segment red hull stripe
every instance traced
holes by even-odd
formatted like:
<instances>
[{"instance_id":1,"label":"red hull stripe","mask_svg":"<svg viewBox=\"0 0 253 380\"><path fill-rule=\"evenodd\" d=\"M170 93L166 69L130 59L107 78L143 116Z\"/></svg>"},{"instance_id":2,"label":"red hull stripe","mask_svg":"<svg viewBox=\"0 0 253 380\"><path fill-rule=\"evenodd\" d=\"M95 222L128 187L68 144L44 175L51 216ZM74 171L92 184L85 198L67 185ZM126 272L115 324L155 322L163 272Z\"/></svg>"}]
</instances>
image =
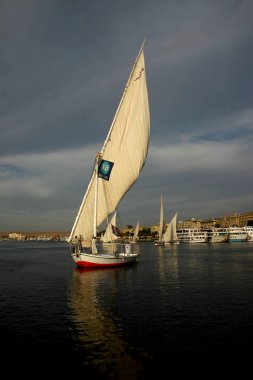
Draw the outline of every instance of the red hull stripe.
<instances>
[{"instance_id":1,"label":"red hull stripe","mask_svg":"<svg viewBox=\"0 0 253 380\"><path fill-rule=\"evenodd\" d=\"M135 262L135 260L131 261L125 261L117 263L102 264L96 263L92 263L84 261L80 261L76 263L78 267L90 267L88 268L95 267L115 267L122 266Z\"/></svg>"}]
</instances>

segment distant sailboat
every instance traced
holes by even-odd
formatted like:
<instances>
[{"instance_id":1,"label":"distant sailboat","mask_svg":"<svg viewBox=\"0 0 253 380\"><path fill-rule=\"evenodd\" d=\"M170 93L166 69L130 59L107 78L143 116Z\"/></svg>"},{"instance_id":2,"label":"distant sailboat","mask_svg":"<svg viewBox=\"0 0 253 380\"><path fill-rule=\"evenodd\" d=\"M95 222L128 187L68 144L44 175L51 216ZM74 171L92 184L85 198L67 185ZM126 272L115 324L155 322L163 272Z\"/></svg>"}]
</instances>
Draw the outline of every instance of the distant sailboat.
<instances>
[{"instance_id":1,"label":"distant sailboat","mask_svg":"<svg viewBox=\"0 0 253 380\"><path fill-rule=\"evenodd\" d=\"M136 225L135 230L133 237L133 241L137 241L139 232L139 220Z\"/></svg>"},{"instance_id":2,"label":"distant sailboat","mask_svg":"<svg viewBox=\"0 0 253 380\"><path fill-rule=\"evenodd\" d=\"M158 236L158 240L155 240L154 243L155 246L160 246L164 245L163 237L164 229L164 214L163 203L163 199L161 195L160 204L160 216L159 227Z\"/></svg>"},{"instance_id":3,"label":"distant sailboat","mask_svg":"<svg viewBox=\"0 0 253 380\"><path fill-rule=\"evenodd\" d=\"M133 67L111 126L101 151L96 154L95 163L92 176L82 202L70 235L68 240L73 249L72 258L78 267L104 267L121 266L136 261L138 254L129 252L129 244L117 248L117 252L108 252L99 251L97 245L97 234L102 225L115 211L120 201L138 178L146 160L148 150L150 134L150 119L144 55L144 42Z\"/></svg>"},{"instance_id":4,"label":"distant sailboat","mask_svg":"<svg viewBox=\"0 0 253 380\"><path fill-rule=\"evenodd\" d=\"M132 237L130 241L129 239L129 243L137 243L139 231L139 221L138 221L135 228L133 237Z\"/></svg>"},{"instance_id":5,"label":"distant sailboat","mask_svg":"<svg viewBox=\"0 0 253 380\"><path fill-rule=\"evenodd\" d=\"M163 240L165 245L174 244L179 244L179 241L177 237L176 225L177 221L177 211L175 214L168 225L165 232L163 236Z\"/></svg>"},{"instance_id":6,"label":"distant sailboat","mask_svg":"<svg viewBox=\"0 0 253 380\"><path fill-rule=\"evenodd\" d=\"M113 214L111 219L103 235L102 237L101 235L100 242L102 242L104 244L110 244L118 240L119 240L121 234L119 229L117 226L116 218L117 214L116 210Z\"/></svg>"}]
</instances>

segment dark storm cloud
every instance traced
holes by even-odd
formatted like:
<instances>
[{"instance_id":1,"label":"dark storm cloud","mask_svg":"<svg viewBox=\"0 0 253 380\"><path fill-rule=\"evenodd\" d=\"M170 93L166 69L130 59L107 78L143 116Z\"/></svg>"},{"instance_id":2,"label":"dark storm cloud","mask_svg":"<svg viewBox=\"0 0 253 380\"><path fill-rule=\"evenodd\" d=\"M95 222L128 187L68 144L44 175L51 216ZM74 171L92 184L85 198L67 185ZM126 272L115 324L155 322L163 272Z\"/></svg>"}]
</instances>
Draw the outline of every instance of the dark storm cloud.
<instances>
[{"instance_id":1,"label":"dark storm cloud","mask_svg":"<svg viewBox=\"0 0 253 380\"><path fill-rule=\"evenodd\" d=\"M70 228L89 178L94 154L101 146L111 123L132 65L146 33L148 37L145 50L151 117L151 139L148 159L140 178L124 199L121 205L124 222L147 224L158 222L159 199L162 194L171 211L179 210L179 218L216 216L226 212L250 210L253 199L249 191L253 182L251 166L252 159L253 101L252 79L253 55L252 1L114 1L14 0L0 2L0 130L0 207L5 222L0 229L32 227L31 216L36 219L37 228Z\"/></svg>"}]
</instances>

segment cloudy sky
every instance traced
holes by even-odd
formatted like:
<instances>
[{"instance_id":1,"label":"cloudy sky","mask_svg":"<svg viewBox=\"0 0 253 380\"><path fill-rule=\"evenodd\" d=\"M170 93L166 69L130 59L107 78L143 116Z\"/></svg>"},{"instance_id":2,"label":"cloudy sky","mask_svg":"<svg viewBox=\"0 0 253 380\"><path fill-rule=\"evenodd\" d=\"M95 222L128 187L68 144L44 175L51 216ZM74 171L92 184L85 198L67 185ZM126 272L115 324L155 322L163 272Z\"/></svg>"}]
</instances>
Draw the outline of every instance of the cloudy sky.
<instances>
[{"instance_id":1,"label":"cloudy sky","mask_svg":"<svg viewBox=\"0 0 253 380\"><path fill-rule=\"evenodd\" d=\"M253 210L253 43L253 0L102 0L1 0L0 9L0 231L59 230L70 231L90 178L95 152L100 149L110 126L134 61L145 35L147 39L145 47L146 70L151 116L151 137L148 158L139 179L126 195L119 207L121 225L130 224L152 225L159 222L160 195L164 200L166 222L178 211L178 219L199 218L204 219Z\"/></svg>"}]
</instances>

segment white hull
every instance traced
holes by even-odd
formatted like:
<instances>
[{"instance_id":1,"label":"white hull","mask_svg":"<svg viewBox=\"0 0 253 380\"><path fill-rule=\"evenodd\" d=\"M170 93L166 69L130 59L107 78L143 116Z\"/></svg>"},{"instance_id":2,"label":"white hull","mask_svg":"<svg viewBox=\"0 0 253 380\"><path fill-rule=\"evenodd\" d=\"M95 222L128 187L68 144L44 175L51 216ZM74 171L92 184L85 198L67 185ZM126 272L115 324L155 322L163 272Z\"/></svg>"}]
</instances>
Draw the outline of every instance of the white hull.
<instances>
[{"instance_id":1,"label":"white hull","mask_svg":"<svg viewBox=\"0 0 253 380\"><path fill-rule=\"evenodd\" d=\"M165 240L164 245L166 246L180 244L180 242L178 241L170 241L166 242Z\"/></svg>"},{"instance_id":2,"label":"white hull","mask_svg":"<svg viewBox=\"0 0 253 380\"><path fill-rule=\"evenodd\" d=\"M211 243L219 243L228 242L228 233L227 229L223 228L214 228L210 230L208 230L208 242Z\"/></svg>"},{"instance_id":3,"label":"white hull","mask_svg":"<svg viewBox=\"0 0 253 380\"><path fill-rule=\"evenodd\" d=\"M154 241L154 245L157 246L163 246L164 244L164 242L162 241Z\"/></svg>"},{"instance_id":4,"label":"white hull","mask_svg":"<svg viewBox=\"0 0 253 380\"><path fill-rule=\"evenodd\" d=\"M246 242L247 238L247 234L243 233L238 234L232 233L229 234L229 239L227 240L231 243L236 242Z\"/></svg>"},{"instance_id":5,"label":"white hull","mask_svg":"<svg viewBox=\"0 0 253 380\"><path fill-rule=\"evenodd\" d=\"M190 239L189 242L190 243L207 243L207 239L202 237L194 237Z\"/></svg>"},{"instance_id":6,"label":"white hull","mask_svg":"<svg viewBox=\"0 0 253 380\"><path fill-rule=\"evenodd\" d=\"M228 242L228 236L226 235L213 235L215 236L211 236L209 242L210 243L219 243Z\"/></svg>"},{"instance_id":7,"label":"white hull","mask_svg":"<svg viewBox=\"0 0 253 380\"><path fill-rule=\"evenodd\" d=\"M96 255L88 253L82 253L84 252L80 253L74 253L73 252L72 257L77 266L82 267L92 268L93 267L114 267L123 266L125 265L136 261L139 255L136 253L118 253L117 255L111 254L101 253L103 254L96 254Z\"/></svg>"},{"instance_id":8,"label":"white hull","mask_svg":"<svg viewBox=\"0 0 253 380\"><path fill-rule=\"evenodd\" d=\"M228 232L229 234L229 235L228 239L229 243L238 242L245 242L247 240L248 236L247 232L246 232L241 228L234 227L230 227Z\"/></svg>"},{"instance_id":9,"label":"white hull","mask_svg":"<svg viewBox=\"0 0 253 380\"><path fill-rule=\"evenodd\" d=\"M247 234L247 241L249 242L253 242L253 226L246 226L244 227L243 228L244 232L248 233Z\"/></svg>"}]
</instances>

